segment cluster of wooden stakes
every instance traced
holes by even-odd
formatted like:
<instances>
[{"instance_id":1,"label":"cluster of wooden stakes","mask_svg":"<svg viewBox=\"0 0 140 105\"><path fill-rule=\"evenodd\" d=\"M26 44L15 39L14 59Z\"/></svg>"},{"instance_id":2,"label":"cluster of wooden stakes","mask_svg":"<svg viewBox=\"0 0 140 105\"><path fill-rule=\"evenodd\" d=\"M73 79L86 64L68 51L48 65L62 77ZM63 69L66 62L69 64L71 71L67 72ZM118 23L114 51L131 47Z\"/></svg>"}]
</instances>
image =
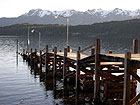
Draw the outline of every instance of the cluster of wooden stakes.
<instances>
[{"instance_id":1,"label":"cluster of wooden stakes","mask_svg":"<svg viewBox=\"0 0 140 105\"><path fill-rule=\"evenodd\" d=\"M95 46L91 46L87 48L81 50L79 46L77 53L71 52L70 51L70 47L64 48L64 52L59 51L58 53L57 51L57 47L54 48L52 52L48 50L48 44L45 49L44 49L39 52L36 51L38 50L27 52L23 51L22 55L24 60L26 60L29 64L31 68L31 70L36 76L37 74L40 76L40 80L45 82L46 85L49 86L48 85L52 86L53 90L61 96L66 100L64 102L68 103L68 101L73 104L78 105L83 103L88 102L91 104L100 105L108 105L110 101L111 102L119 102L115 105L140 105L139 99L140 97L140 93L136 93L137 84L138 86L137 82L140 82L140 78L137 74L137 72L140 68L140 55L138 52L138 40L133 40L133 46L132 53L128 52L124 54L114 54L110 50L108 54L102 54L101 51L101 46L100 39L97 39L96 42ZM88 56L81 53L91 49L91 55ZM61 82L62 86L60 89L59 83ZM51 79L53 81L50 83Z\"/></svg>"}]
</instances>

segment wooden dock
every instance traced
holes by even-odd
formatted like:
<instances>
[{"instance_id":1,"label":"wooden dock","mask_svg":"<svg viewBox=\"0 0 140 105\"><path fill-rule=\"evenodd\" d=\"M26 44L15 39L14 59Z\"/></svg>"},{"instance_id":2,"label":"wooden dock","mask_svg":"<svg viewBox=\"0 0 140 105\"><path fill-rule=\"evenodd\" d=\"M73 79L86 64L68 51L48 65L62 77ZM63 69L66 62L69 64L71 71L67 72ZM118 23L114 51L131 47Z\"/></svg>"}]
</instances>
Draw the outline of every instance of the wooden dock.
<instances>
[{"instance_id":1,"label":"wooden dock","mask_svg":"<svg viewBox=\"0 0 140 105\"><path fill-rule=\"evenodd\" d=\"M63 95L68 97L72 92L75 96L70 100L75 100L75 104L79 104L88 100L90 102L99 105L99 103L104 103L104 105L110 101L108 100L112 100L114 102L117 100L121 102L117 105L121 104L126 105L134 105L132 104L139 105L138 101L140 97L140 93L136 94L137 82L140 82L140 78L137 74L137 70L140 69L140 55L138 52L138 40L133 40L133 46L132 53L128 52L124 54L114 54L110 50L108 54L102 54L101 51L101 44L100 39L97 39L95 46L91 46L81 50L79 46L77 53L72 52L68 52L71 51L67 47L66 49L65 47L63 52L57 52L57 47L53 48L53 52L48 50L48 44L44 49L39 52L36 51L38 50L28 52L23 51L22 55L24 60L28 61L29 64L31 68L31 70L35 75L39 75L40 76L40 80L45 82L46 84L49 78L50 71L52 74L53 85L52 86L55 91L55 92L59 90L57 84L58 81L61 81L63 84L62 91L63 89ZM91 55L87 55L81 54L84 52L89 50L91 50Z\"/></svg>"}]
</instances>

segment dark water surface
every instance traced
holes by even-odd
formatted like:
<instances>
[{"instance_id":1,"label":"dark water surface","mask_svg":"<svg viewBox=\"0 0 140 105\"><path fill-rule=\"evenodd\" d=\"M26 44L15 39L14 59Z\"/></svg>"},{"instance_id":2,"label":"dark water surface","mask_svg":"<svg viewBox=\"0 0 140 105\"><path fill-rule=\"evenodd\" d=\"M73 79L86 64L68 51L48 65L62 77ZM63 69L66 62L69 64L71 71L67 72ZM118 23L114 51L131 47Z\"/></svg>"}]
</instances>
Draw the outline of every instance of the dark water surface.
<instances>
[{"instance_id":1,"label":"dark water surface","mask_svg":"<svg viewBox=\"0 0 140 105\"><path fill-rule=\"evenodd\" d=\"M54 95L52 90L46 90L44 84L38 80L40 78L36 78L30 73L30 69L25 61L24 63L22 59L19 55L18 59L18 63L16 57L16 40L17 38L0 38L0 105L56 105L57 102L59 105L63 104L61 99L54 99ZM131 51L132 45L131 47L132 41L132 40L127 41L127 44L123 39L121 40L115 40L111 42L107 40L103 40L102 43L102 52L106 53L107 51L111 49L114 53L123 53L127 51ZM86 47L95 43L95 39L94 38L80 39L80 41L78 37L71 39L70 44L72 47L73 51L76 51L78 46ZM65 40L61 39L61 38L57 40L53 39L45 40L43 37L41 45L41 48L44 48L47 43L51 49L52 48L57 45L59 49L63 50L63 49L65 45ZM18 38L19 40L19 49L21 52L23 48L26 48L26 39L24 39ZM35 48L39 47L36 39L32 39L31 42L31 47ZM138 85L139 89L140 89L139 83ZM140 90L138 90L139 94ZM86 53L89 54L89 53L90 52Z\"/></svg>"}]
</instances>

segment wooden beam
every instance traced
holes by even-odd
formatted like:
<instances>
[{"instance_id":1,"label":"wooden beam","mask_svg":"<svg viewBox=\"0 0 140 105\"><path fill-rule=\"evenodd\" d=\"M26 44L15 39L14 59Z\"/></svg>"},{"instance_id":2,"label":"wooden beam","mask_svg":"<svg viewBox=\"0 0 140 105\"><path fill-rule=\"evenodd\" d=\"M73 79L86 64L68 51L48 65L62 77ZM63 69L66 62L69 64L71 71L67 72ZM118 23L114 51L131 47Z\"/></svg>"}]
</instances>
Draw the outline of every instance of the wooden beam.
<instances>
[{"instance_id":1,"label":"wooden beam","mask_svg":"<svg viewBox=\"0 0 140 105\"><path fill-rule=\"evenodd\" d=\"M130 87L130 66L131 52L130 54L129 52L125 54L124 68L124 84L123 97L123 105L130 105L130 90L131 92Z\"/></svg>"},{"instance_id":2,"label":"wooden beam","mask_svg":"<svg viewBox=\"0 0 140 105\"><path fill-rule=\"evenodd\" d=\"M87 51L91 49L95 49L95 45L92 45L88 47L81 50L80 51L81 53Z\"/></svg>"},{"instance_id":3,"label":"wooden beam","mask_svg":"<svg viewBox=\"0 0 140 105\"><path fill-rule=\"evenodd\" d=\"M95 80L94 84L95 82L94 87L94 96L95 102L98 102L99 100L99 89L100 83L99 85L100 79L100 74L99 76L100 66L100 55L99 57L100 49L100 39L97 39L96 43L96 47L95 60Z\"/></svg>"},{"instance_id":4,"label":"wooden beam","mask_svg":"<svg viewBox=\"0 0 140 105\"><path fill-rule=\"evenodd\" d=\"M140 84L140 77L135 73L131 70L130 69L130 73Z\"/></svg>"},{"instance_id":5,"label":"wooden beam","mask_svg":"<svg viewBox=\"0 0 140 105\"><path fill-rule=\"evenodd\" d=\"M139 98L140 100L140 92L138 95L133 98L130 102L130 105L133 105Z\"/></svg>"}]
</instances>

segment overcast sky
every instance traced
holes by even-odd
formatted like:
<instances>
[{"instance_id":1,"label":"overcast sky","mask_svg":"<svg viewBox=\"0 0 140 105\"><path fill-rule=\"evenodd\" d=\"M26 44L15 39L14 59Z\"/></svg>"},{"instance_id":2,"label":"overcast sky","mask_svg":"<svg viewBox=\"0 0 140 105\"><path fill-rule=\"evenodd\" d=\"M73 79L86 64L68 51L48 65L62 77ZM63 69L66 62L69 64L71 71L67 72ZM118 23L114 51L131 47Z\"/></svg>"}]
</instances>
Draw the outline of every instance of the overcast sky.
<instances>
[{"instance_id":1,"label":"overcast sky","mask_svg":"<svg viewBox=\"0 0 140 105\"><path fill-rule=\"evenodd\" d=\"M100 8L106 10L111 10L115 8L118 8L128 10L133 10L140 9L140 0L0 0L0 17L16 17L21 15L27 12L32 9L36 9L38 8L46 10L50 10L54 11L73 9L81 11L85 11L89 9L98 9Z\"/></svg>"}]
</instances>

